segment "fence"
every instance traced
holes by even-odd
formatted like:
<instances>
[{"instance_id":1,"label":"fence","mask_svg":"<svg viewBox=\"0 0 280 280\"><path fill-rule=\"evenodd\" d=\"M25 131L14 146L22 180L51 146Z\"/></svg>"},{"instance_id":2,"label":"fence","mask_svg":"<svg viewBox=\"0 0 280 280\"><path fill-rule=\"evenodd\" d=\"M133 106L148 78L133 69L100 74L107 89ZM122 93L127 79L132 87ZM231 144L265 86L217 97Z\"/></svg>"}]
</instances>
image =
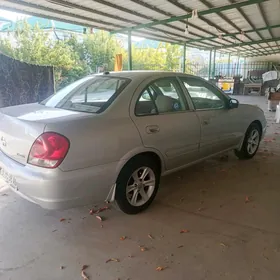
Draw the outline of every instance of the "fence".
<instances>
[{"instance_id":1,"label":"fence","mask_svg":"<svg viewBox=\"0 0 280 280\"><path fill-rule=\"evenodd\" d=\"M209 75L213 78L216 76L222 76L230 78L234 76L241 76L246 79L248 75L248 71L257 70L262 70L269 71L271 68L271 63L267 62L246 62L242 61L240 62L231 62L230 64L226 63L216 63L214 68L213 64ZM182 72L182 66L180 62L176 64L170 64L172 65L164 64L160 65L158 64L133 64L133 70L154 70L163 71ZM201 77L207 79L209 71L209 63L203 63L187 62L186 64L185 73ZM108 64L104 67L109 71L113 71L114 67L112 63ZM124 63L123 70L128 70L127 63Z\"/></svg>"}]
</instances>

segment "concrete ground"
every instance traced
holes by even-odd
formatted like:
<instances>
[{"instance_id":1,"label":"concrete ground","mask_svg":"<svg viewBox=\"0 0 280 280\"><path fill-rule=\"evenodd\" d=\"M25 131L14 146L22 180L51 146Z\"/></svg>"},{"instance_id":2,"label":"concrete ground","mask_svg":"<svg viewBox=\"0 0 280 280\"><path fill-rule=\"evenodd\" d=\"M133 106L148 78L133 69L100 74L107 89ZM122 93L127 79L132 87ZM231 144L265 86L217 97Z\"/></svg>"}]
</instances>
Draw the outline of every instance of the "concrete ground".
<instances>
[{"instance_id":1,"label":"concrete ground","mask_svg":"<svg viewBox=\"0 0 280 280\"><path fill-rule=\"evenodd\" d=\"M164 178L156 200L147 212L134 216L129 216L115 210L108 210L99 214L105 219L102 223L89 214L89 207L60 211L52 211L44 210L18 197L4 187L0 191L0 280L14 279L29 280L83 279L80 272L83 265L89 266L85 271L89 279L120 280L182 279L187 280L263 280L280 279L280 225L279 221L280 207L279 171L280 167L280 133L280 124L273 124L273 114L266 111L269 126L267 135L256 158L249 161L239 161L230 153L228 160L218 158L195 166ZM266 100L262 97L247 97L236 97L245 103L258 104L266 110ZM158 266L164 270L157 271Z\"/></svg>"}]
</instances>

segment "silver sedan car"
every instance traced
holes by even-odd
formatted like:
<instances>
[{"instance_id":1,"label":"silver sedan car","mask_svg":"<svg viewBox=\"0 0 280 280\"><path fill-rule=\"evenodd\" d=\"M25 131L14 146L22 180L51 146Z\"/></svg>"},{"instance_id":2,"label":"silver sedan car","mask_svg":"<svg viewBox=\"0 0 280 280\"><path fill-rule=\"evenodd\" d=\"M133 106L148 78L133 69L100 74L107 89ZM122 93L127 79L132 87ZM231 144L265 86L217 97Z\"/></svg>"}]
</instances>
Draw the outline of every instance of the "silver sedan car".
<instances>
[{"instance_id":1,"label":"silver sedan car","mask_svg":"<svg viewBox=\"0 0 280 280\"><path fill-rule=\"evenodd\" d=\"M135 214L147 208L154 199L159 187L160 177L229 150L234 150L239 159L250 159L256 154L260 142L266 131L266 122L263 111L256 106L242 105L235 99L230 98L214 85L198 77L179 73L139 71L115 72L88 76L69 85L39 104L31 104L2 108L0 112L0 173L14 192L46 209L63 209L104 200L115 203L124 213Z\"/></svg>"}]
</instances>

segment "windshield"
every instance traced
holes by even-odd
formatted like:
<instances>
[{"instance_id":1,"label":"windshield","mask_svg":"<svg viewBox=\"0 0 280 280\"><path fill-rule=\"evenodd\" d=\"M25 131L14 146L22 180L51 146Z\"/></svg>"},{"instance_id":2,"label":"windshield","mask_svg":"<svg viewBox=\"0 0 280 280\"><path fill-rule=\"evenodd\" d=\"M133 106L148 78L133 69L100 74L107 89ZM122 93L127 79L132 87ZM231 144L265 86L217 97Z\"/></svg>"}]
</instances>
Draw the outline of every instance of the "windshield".
<instances>
[{"instance_id":1,"label":"windshield","mask_svg":"<svg viewBox=\"0 0 280 280\"><path fill-rule=\"evenodd\" d=\"M75 82L67 86L56 93L41 103L43 105L50 107L54 107L69 110L92 113L99 113L105 110L113 101L116 97L126 86L129 82L129 80L124 78L104 76L97 75L99 76L92 76L86 77Z\"/></svg>"}]
</instances>

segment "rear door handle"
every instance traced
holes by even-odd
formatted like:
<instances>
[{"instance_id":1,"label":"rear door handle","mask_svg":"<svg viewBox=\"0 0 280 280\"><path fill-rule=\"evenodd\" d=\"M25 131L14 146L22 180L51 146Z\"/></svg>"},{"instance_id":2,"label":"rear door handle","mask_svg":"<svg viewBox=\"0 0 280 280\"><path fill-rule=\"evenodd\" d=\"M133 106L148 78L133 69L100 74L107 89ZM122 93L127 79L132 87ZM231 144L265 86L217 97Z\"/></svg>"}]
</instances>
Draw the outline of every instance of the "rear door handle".
<instances>
[{"instance_id":1,"label":"rear door handle","mask_svg":"<svg viewBox=\"0 0 280 280\"><path fill-rule=\"evenodd\" d=\"M155 125L151 125L146 127L146 132L149 134L158 133L160 130L159 126Z\"/></svg>"}]
</instances>

